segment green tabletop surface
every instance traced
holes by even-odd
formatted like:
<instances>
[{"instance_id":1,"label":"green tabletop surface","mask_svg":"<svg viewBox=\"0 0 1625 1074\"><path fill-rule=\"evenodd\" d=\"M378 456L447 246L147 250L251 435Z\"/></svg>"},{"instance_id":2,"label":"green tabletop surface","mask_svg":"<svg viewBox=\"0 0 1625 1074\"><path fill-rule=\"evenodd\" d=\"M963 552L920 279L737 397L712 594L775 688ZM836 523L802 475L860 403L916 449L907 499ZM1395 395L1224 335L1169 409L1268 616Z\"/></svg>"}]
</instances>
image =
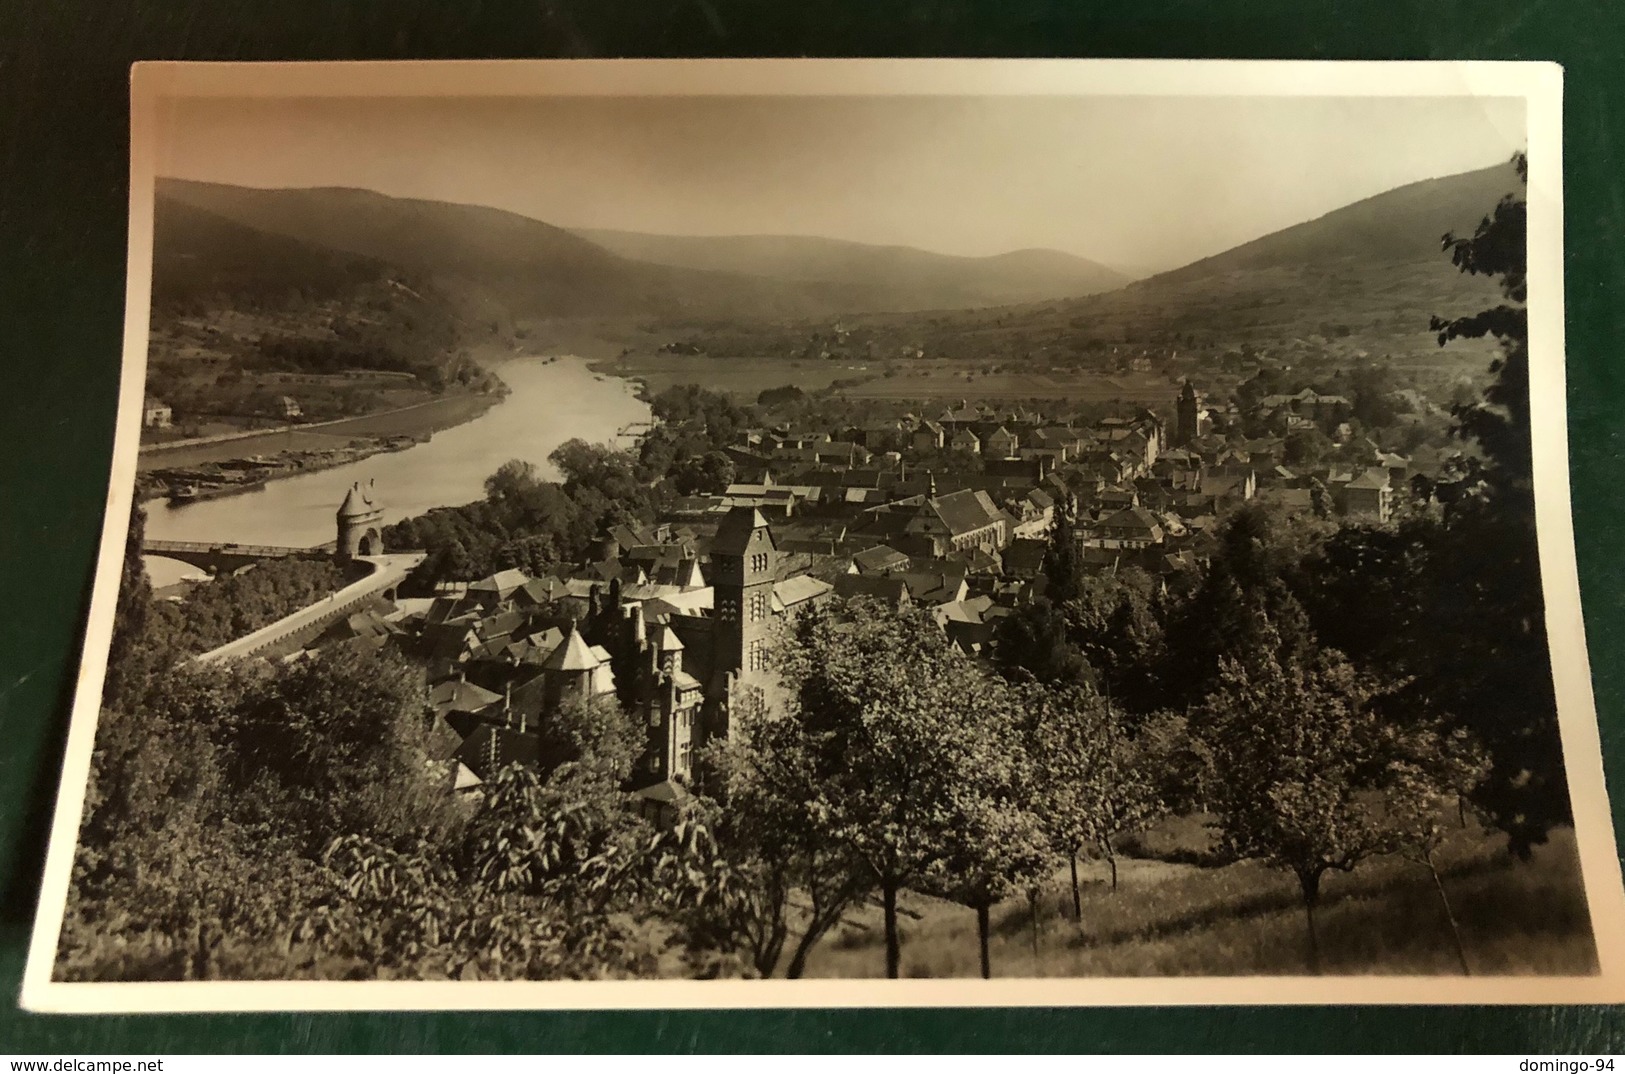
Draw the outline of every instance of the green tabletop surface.
<instances>
[{"instance_id":1,"label":"green tabletop surface","mask_svg":"<svg viewBox=\"0 0 1625 1074\"><path fill-rule=\"evenodd\" d=\"M1625 562L1617 541L1624 525L1625 364L1619 334L1625 315L1625 171L1616 155L1625 138L1625 15L1613 0L1411 0L1363 4L1284 0L723 0L167 0L8 0L0 9L0 438L0 765L0 1052L67 1054L212 1052L853 1050L1316 1051L1616 1052L1625 1041L1625 1012L1607 1008L1290 1008L367 1014L72 1017L27 1015L15 1006L50 820L106 493L123 331L129 65L136 60L292 60L581 57L824 56L1163 57L1554 60L1564 64L1569 428L1578 561L1609 782L1625 779L1625 602Z\"/></svg>"}]
</instances>

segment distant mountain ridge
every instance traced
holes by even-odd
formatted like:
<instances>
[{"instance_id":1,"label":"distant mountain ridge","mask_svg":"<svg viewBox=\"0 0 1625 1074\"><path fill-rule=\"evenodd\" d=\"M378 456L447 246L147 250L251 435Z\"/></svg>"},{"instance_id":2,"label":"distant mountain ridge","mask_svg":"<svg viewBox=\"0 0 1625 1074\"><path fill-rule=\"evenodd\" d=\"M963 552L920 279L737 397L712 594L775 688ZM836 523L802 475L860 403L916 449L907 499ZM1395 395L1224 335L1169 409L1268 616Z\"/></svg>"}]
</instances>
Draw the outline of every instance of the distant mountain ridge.
<instances>
[{"instance_id":1,"label":"distant mountain ridge","mask_svg":"<svg viewBox=\"0 0 1625 1074\"><path fill-rule=\"evenodd\" d=\"M906 248L776 236L715 240L598 233L613 249L589 237L505 210L389 196L352 188L259 189L163 178L158 185L159 216L168 205L191 206L256 231L393 265L405 273L429 279L460 302L466 315L511 317L798 318L870 310L915 310L978 307L1096 291L1125 283L1127 278L1083 259L1053 251L1023 251L991 258L959 258Z\"/></svg>"},{"instance_id":2,"label":"distant mountain ridge","mask_svg":"<svg viewBox=\"0 0 1625 1074\"><path fill-rule=\"evenodd\" d=\"M1019 251L993 258L957 258L914 249L791 236L688 237L564 229L501 210L398 198L352 189L261 190L173 180L158 183L154 296L176 301L185 292L234 290L244 303L311 291L375 297L380 286L403 286L465 322L492 326L536 319L615 318L647 325L726 325L738 347L759 331L764 342L839 317L863 322L900 347L924 346L931 353L1033 358L1094 346L1230 347L1249 342L1311 354L1334 339L1333 351L1437 357L1428 316L1475 309L1496 298L1494 281L1460 274L1439 248L1444 232L1469 233L1503 195L1522 189L1511 164L1408 184L1172 270L1095 294L1081 291L995 303L1026 288L1087 287L1106 280L1092 262L1052 251Z\"/></svg>"},{"instance_id":3,"label":"distant mountain ridge","mask_svg":"<svg viewBox=\"0 0 1625 1074\"><path fill-rule=\"evenodd\" d=\"M1061 298L1110 290L1130 282L1131 277L1094 261L1053 249L1026 249L986 256L949 255L901 245L880 245L820 237L762 234L719 236L660 235L617 230L576 228L573 233L619 255L636 260L671 266L866 289L873 295L872 308L897 310L969 308Z\"/></svg>"},{"instance_id":4,"label":"distant mountain ridge","mask_svg":"<svg viewBox=\"0 0 1625 1074\"><path fill-rule=\"evenodd\" d=\"M1469 234L1503 196L1523 191L1511 163L1408 184L1199 260L1104 293L988 310L964 310L929 318L906 314L876 314L854 318L852 324L874 334L882 348L918 346L933 354L1036 362L1093 348L1202 352L1254 345L1291 360L1340 359L1370 354L1423 363L1478 362L1494 341L1459 341L1443 355L1428 324L1431 315L1460 315L1500 301L1496 281L1459 272L1441 247L1444 233Z\"/></svg>"}]
</instances>

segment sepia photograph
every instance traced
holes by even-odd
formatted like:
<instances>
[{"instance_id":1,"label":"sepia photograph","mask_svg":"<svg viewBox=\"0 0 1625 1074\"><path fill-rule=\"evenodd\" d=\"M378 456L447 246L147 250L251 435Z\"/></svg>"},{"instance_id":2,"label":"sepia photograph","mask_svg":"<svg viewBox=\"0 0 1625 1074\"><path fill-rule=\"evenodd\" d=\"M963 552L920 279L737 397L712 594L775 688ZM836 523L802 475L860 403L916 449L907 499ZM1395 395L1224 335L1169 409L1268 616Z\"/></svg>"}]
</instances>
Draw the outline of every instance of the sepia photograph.
<instances>
[{"instance_id":1,"label":"sepia photograph","mask_svg":"<svg viewBox=\"0 0 1625 1074\"><path fill-rule=\"evenodd\" d=\"M98 577L24 1002L44 1010L1307 1002L1565 1002L1622 999L1622 895L1580 623L1564 451L1560 71L1535 63L605 62L138 66L133 93L129 304L120 414Z\"/></svg>"}]
</instances>

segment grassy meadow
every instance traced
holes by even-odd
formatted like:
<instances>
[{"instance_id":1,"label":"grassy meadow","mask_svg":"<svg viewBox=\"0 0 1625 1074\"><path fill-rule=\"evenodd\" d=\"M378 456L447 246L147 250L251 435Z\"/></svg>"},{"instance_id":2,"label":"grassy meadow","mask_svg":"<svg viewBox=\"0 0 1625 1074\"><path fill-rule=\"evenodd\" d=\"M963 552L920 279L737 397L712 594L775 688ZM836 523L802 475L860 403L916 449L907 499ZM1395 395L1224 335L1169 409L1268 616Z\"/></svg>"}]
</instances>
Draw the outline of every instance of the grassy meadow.
<instances>
[{"instance_id":1,"label":"grassy meadow","mask_svg":"<svg viewBox=\"0 0 1625 1074\"><path fill-rule=\"evenodd\" d=\"M1066 868L1053 875L1037 901L1037 928L1025 896L999 904L992 911L991 965L995 977L1303 974L1310 972L1303 909L1292 874L1251 862L1201 866L1201 823L1180 817L1138 842L1134 857L1119 857L1119 888L1113 893L1105 861L1081 862L1082 920L1074 922ZM1529 862L1517 862L1504 850L1504 837L1471 823L1452 834L1436 858L1474 975L1581 974L1596 972L1596 960L1572 830L1560 828ZM1324 974L1454 975L1462 972L1437 892L1425 867L1396 857L1381 857L1345 873L1327 874L1317 920ZM977 933L973 910L906 892L902 905L903 977L979 976ZM806 975L814 977L883 977L885 961L880 909L871 904L847 917L813 952Z\"/></svg>"}]
</instances>

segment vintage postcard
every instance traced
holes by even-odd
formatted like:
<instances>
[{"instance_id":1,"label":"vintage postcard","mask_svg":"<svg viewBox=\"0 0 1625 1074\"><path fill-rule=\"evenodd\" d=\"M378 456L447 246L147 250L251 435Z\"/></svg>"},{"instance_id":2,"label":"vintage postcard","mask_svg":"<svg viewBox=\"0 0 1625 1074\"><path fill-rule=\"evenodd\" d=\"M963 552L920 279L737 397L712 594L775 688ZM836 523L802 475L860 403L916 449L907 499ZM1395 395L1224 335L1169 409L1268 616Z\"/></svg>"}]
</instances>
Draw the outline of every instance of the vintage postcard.
<instances>
[{"instance_id":1,"label":"vintage postcard","mask_svg":"<svg viewBox=\"0 0 1625 1074\"><path fill-rule=\"evenodd\" d=\"M117 447L83 663L23 1003L41 1011L1268 1003L1485 1003L1625 1001L1625 908L1586 659L1568 498L1564 393L1560 69L1547 64L922 61L143 64L134 70L128 304Z\"/></svg>"}]
</instances>

